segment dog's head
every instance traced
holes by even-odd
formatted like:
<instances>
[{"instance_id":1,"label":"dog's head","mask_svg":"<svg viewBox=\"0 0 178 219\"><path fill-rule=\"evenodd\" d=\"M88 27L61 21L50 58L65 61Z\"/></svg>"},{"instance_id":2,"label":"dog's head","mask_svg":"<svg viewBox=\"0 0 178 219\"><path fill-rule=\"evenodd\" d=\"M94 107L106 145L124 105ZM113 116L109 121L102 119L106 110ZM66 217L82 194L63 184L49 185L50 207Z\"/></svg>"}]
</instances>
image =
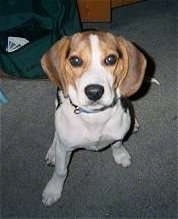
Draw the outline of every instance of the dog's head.
<instances>
[{"instance_id":1,"label":"dog's head","mask_svg":"<svg viewBox=\"0 0 178 219\"><path fill-rule=\"evenodd\" d=\"M51 49L44 54L41 60L42 67L49 77L56 85L62 89L64 96L69 96L73 103L84 106L97 107L110 105L117 94L117 98L122 95L127 97L133 95L140 87L143 79L146 65L146 61L142 53L130 42L121 37L115 36L107 32L87 31L89 32L78 33L68 37L64 37L53 45Z\"/></svg>"}]
</instances>

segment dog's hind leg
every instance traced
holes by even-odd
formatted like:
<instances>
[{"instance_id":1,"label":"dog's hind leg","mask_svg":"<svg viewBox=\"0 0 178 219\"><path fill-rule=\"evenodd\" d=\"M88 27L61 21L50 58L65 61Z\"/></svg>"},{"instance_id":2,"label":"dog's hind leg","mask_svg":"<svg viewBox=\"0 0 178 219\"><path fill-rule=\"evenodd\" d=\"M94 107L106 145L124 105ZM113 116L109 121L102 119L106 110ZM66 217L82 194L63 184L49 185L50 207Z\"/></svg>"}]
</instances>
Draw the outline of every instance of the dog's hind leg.
<instances>
[{"instance_id":1,"label":"dog's hind leg","mask_svg":"<svg viewBox=\"0 0 178 219\"><path fill-rule=\"evenodd\" d=\"M135 118L133 132L135 133L139 131L140 126L138 121L136 117Z\"/></svg>"},{"instance_id":2,"label":"dog's hind leg","mask_svg":"<svg viewBox=\"0 0 178 219\"><path fill-rule=\"evenodd\" d=\"M131 162L131 157L128 152L124 147L125 146L123 146L121 141L119 141L112 145L112 152L114 159L116 163L123 166L123 167L127 167L130 166Z\"/></svg>"},{"instance_id":3,"label":"dog's hind leg","mask_svg":"<svg viewBox=\"0 0 178 219\"><path fill-rule=\"evenodd\" d=\"M57 142L58 141L56 131L54 137L52 144L49 149L47 153L45 158L46 162L47 165L51 165L54 166L55 164L55 153Z\"/></svg>"}]
</instances>

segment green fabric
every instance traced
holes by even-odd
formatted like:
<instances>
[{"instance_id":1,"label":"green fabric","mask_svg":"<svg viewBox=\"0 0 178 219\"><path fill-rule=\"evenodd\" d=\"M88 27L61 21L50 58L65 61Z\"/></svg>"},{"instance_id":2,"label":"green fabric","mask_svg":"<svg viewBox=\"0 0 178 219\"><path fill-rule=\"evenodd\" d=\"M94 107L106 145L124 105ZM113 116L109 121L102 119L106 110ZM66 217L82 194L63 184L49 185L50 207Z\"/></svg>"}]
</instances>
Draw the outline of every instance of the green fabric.
<instances>
[{"instance_id":1,"label":"green fabric","mask_svg":"<svg viewBox=\"0 0 178 219\"><path fill-rule=\"evenodd\" d=\"M40 64L40 60L44 52L56 41L65 35L70 35L81 30L80 22L76 6L76 2L73 0L5 0L0 0L0 67L7 73L11 75L26 78L41 78L46 77L42 69ZM21 30L28 40L28 34L31 39L30 43L13 52L9 53L4 50L4 37L10 32L12 36L12 32L17 30ZM33 25L28 26L28 23L32 23Z\"/></svg>"}]
</instances>

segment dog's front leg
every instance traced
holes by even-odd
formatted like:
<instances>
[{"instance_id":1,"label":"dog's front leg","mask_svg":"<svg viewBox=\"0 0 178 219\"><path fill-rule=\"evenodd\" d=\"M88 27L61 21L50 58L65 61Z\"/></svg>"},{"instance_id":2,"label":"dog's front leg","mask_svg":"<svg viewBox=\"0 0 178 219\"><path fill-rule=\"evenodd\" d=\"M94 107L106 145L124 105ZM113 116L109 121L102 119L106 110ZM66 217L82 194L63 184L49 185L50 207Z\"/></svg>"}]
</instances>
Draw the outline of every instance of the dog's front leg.
<instances>
[{"instance_id":1,"label":"dog's front leg","mask_svg":"<svg viewBox=\"0 0 178 219\"><path fill-rule=\"evenodd\" d=\"M128 152L124 147L122 144L122 141L119 141L115 143L112 146L112 152L114 159L116 163L123 166L123 167L127 167L130 166L131 162L131 157Z\"/></svg>"},{"instance_id":2,"label":"dog's front leg","mask_svg":"<svg viewBox=\"0 0 178 219\"><path fill-rule=\"evenodd\" d=\"M68 152L60 145L56 145L56 152L55 157L56 155L55 162L55 169L52 177L46 186L43 192L43 197L42 201L44 205L49 206L56 202L61 196L61 195L63 188L64 183L67 175L67 167L70 159L71 153L72 152Z\"/></svg>"}]
</instances>

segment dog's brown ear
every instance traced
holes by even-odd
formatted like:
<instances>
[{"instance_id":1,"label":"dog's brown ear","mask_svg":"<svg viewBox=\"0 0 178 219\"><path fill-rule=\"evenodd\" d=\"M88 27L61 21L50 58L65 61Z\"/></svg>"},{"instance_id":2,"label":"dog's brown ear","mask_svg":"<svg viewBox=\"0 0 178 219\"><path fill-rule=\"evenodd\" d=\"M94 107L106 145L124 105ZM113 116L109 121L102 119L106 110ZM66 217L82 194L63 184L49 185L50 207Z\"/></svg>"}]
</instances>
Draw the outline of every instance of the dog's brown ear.
<instances>
[{"instance_id":1,"label":"dog's brown ear","mask_svg":"<svg viewBox=\"0 0 178 219\"><path fill-rule=\"evenodd\" d=\"M121 37L117 37L116 40L117 40L117 44L120 55L120 59L118 65L117 80L116 78L117 88L118 86L122 95L128 97L132 95L137 92L137 91L140 87L143 80L146 66L146 60L143 54L130 42Z\"/></svg>"},{"instance_id":2,"label":"dog's brown ear","mask_svg":"<svg viewBox=\"0 0 178 219\"><path fill-rule=\"evenodd\" d=\"M65 66L67 55L69 49L70 41L69 37L63 37L62 39L58 41L42 56L41 60L41 64L43 69L48 76L49 78L54 84L62 89L64 93L64 95L67 95L67 81L65 73Z\"/></svg>"}]
</instances>

